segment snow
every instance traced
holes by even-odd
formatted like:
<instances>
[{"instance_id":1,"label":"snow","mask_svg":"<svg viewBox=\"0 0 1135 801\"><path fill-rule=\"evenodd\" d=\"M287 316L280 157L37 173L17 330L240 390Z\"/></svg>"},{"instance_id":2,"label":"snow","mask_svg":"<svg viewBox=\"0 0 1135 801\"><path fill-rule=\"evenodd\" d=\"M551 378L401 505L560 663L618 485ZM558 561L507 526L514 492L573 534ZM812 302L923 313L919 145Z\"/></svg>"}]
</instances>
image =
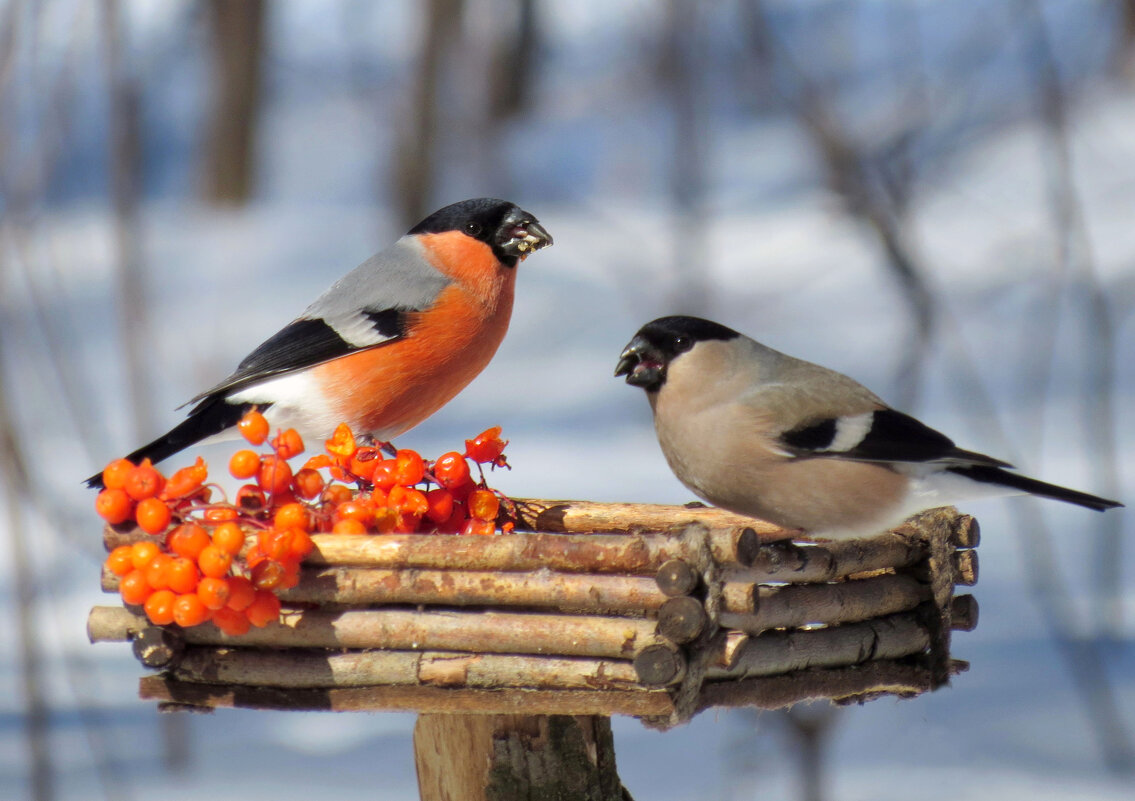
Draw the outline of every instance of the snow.
<instances>
[{"instance_id":1,"label":"snow","mask_svg":"<svg viewBox=\"0 0 1135 801\"><path fill-rule=\"evenodd\" d=\"M0 280L5 382L18 386L23 435L36 454L69 454L65 469L41 476L54 508L29 511L44 669L59 799L88 798L99 781L95 756L108 753L110 776L136 796L291 799L362 792L386 799L416 799L409 715L220 712L187 718L191 762L179 771L162 767L162 728L153 709L135 698L138 667L125 645L88 645L83 629L87 608L107 600L97 591L98 527L78 479L137 442L123 404L115 310L108 282L115 252L113 219L98 181L103 123L88 75L66 159L77 171L37 213L26 249L5 243ZM619 76L645 55L659 21L652 4L556 3L544 24L560 34L550 53L537 115L507 131L511 196L538 215L557 242L522 265L511 332L490 367L446 408L399 442L438 455L491 424L504 424L513 470L493 477L508 494L670 503L691 499L661 459L643 396L611 376L619 350L641 323L671 310L673 213L665 200L666 116L647 100L618 105L630 79ZM246 352L299 312L322 288L398 235L390 210L374 200L394 136L373 109L397 107L416 16L404 2L386 18L357 3L325 17L326 3L308 0L273 21L258 197L247 209L217 213L192 201L193 125L207 72L200 38L178 39L185 16L146 2L133 9L145 82L152 168L140 222L152 296L151 386L159 429L181 419L174 408L227 373ZM1083 442L1085 307L1080 300L1063 300L1050 386L1031 384L1021 365L1058 278L1046 194L1045 147L1036 123L1024 117L976 135L920 192L912 219L917 243L944 303L946 332L928 352L918 415L966 446L1019 460L1026 473L1087 490L1098 489L1099 474ZM1020 530L1009 500L974 503L982 528L979 628L954 639L954 655L972 664L949 688L911 701L881 700L839 714L829 760L832 798L967 799L1129 798L1131 783L1109 773L1029 588L1024 559L1037 534ZM810 143L793 123L767 116L714 122L703 264L710 280L714 317L787 352L840 369L890 397L909 324L900 293L882 269L875 242L822 186ZM1072 169L1083 205L1093 267L1115 319L1116 425L1121 499L1135 497L1135 325L1135 238L1131 218L1135 171L1135 100L1125 88L1098 83L1082 91L1074 110ZM775 715L717 711L663 735L623 718L614 721L620 773L636 799L794 797L793 753ZM1100 625L1088 587L1095 575L1079 544L1100 542L1103 518L1083 510L1043 504L1084 636ZM0 796L20 798L28 786L17 641L8 627L0 632ZM32 290L63 329L75 365L98 365L97 373L77 374L90 454L58 405L62 378L41 367L49 357L28 297ZM1122 551L1123 619L1105 653L1122 721L1135 726L1133 548ZM1009 442L993 437L959 371L968 362L991 396ZM445 199L483 193L471 168L452 177ZM0 614L14 614L11 564L0 567ZM70 40L52 24L44 55L61 58ZM364 104L347 77L360 69L371 92ZM618 34L628 14L642 19L631 37ZM383 29L376 52L361 31ZM174 42L179 55L169 63L157 56ZM201 451L217 466L228 448ZM1130 544L1130 514L1115 514ZM565 66L580 54L584 80Z\"/></svg>"}]
</instances>

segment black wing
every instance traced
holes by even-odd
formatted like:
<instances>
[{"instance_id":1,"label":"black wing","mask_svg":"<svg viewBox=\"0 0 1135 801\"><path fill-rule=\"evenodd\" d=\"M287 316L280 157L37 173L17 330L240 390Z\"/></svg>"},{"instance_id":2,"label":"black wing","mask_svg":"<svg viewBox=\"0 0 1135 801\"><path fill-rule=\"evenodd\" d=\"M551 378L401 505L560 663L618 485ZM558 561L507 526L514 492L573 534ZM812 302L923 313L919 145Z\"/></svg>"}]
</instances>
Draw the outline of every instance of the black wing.
<instances>
[{"instance_id":1,"label":"black wing","mask_svg":"<svg viewBox=\"0 0 1135 801\"><path fill-rule=\"evenodd\" d=\"M389 308L374 310L363 310L357 319L352 321L350 337L346 337L334 326L323 319L299 318L283 328L259 346L240 362L236 371L221 383L192 399L192 403L217 394L229 394L274 376L290 372L404 338L408 329L411 309Z\"/></svg>"},{"instance_id":2,"label":"black wing","mask_svg":"<svg viewBox=\"0 0 1135 801\"><path fill-rule=\"evenodd\" d=\"M982 454L958 449L951 439L910 416L891 409L882 409L853 416L816 420L784 433L781 440L786 449L796 456L828 457L870 462L917 463L938 462L996 467L1010 467L1007 463Z\"/></svg>"}]
</instances>

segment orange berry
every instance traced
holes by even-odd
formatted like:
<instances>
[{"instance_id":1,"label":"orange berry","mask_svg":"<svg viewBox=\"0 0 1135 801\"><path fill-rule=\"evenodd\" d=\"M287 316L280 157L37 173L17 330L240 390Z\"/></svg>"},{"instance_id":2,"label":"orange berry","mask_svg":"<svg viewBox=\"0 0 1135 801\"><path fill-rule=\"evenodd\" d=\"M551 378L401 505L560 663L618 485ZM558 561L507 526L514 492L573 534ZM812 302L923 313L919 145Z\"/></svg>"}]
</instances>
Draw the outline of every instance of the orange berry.
<instances>
[{"instance_id":1,"label":"orange berry","mask_svg":"<svg viewBox=\"0 0 1135 801\"><path fill-rule=\"evenodd\" d=\"M495 523L491 520L470 518L461 532L462 535L491 536L495 533Z\"/></svg>"},{"instance_id":2,"label":"orange berry","mask_svg":"<svg viewBox=\"0 0 1135 801\"><path fill-rule=\"evenodd\" d=\"M166 547L175 554L195 561L203 549L211 543L209 534L203 527L194 523L186 523L177 527L167 536Z\"/></svg>"},{"instance_id":3,"label":"orange berry","mask_svg":"<svg viewBox=\"0 0 1135 801\"><path fill-rule=\"evenodd\" d=\"M420 482L424 477L425 467L422 457L414 450L403 449L396 452L395 480L397 484L404 486L411 486Z\"/></svg>"},{"instance_id":4,"label":"orange berry","mask_svg":"<svg viewBox=\"0 0 1135 801\"><path fill-rule=\"evenodd\" d=\"M500 440L501 426L496 426L484 431L472 440L466 440L466 450L465 455L479 463L494 462L502 453L508 442Z\"/></svg>"},{"instance_id":5,"label":"orange berry","mask_svg":"<svg viewBox=\"0 0 1135 801\"><path fill-rule=\"evenodd\" d=\"M394 531L400 533L414 533L418 531L420 526L421 516L416 514L405 512L399 512L397 520L395 524Z\"/></svg>"},{"instance_id":6,"label":"orange berry","mask_svg":"<svg viewBox=\"0 0 1135 801\"><path fill-rule=\"evenodd\" d=\"M153 592L144 602L144 611L149 620L156 625L168 625L174 622L173 605L177 595L169 589L161 589Z\"/></svg>"},{"instance_id":7,"label":"orange berry","mask_svg":"<svg viewBox=\"0 0 1135 801\"><path fill-rule=\"evenodd\" d=\"M293 480L296 495L305 500L312 500L320 496L324 488L324 480L317 470L305 467L296 473Z\"/></svg>"},{"instance_id":8,"label":"orange berry","mask_svg":"<svg viewBox=\"0 0 1135 801\"><path fill-rule=\"evenodd\" d=\"M155 535L164 531L170 523L172 518L171 512L166 502L154 497L149 497L140 501L135 510L135 517L138 527L147 533Z\"/></svg>"},{"instance_id":9,"label":"orange berry","mask_svg":"<svg viewBox=\"0 0 1135 801\"><path fill-rule=\"evenodd\" d=\"M368 532L365 524L356 519L350 518L337 520L332 528L332 534L347 535L364 535Z\"/></svg>"},{"instance_id":10,"label":"orange berry","mask_svg":"<svg viewBox=\"0 0 1135 801\"><path fill-rule=\"evenodd\" d=\"M290 558L298 562L308 555L314 548L314 543L309 534L305 531L299 528L290 530L289 547L289 552Z\"/></svg>"},{"instance_id":11,"label":"orange berry","mask_svg":"<svg viewBox=\"0 0 1135 801\"><path fill-rule=\"evenodd\" d=\"M467 501L467 506L472 517L476 519L494 522L499 512L500 500L491 490L479 489L470 494Z\"/></svg>"},{"instance_id":12,"label":"orange berry","mask_svg":"<svg viewBox=\"0 0 1135 801\"><path fill-rule=\"evenodd\" d=\"M147 584L153 590L160 590L169 588L169 569L173 561L173 557L163 553L158 553L144 569Z\"/></svg>"},{"instance_id":13,"label":"orange berry","mask_svg":"<svg viewBox=\"0 0 1135 801\"><path fill-rule=\"evenodd\" d=\"M275 438L270 443L280 458L285 459L290 459L304 451L304 445L301 435L293 428L289 428L281 433Z\"/></svg>"},{"instance_id":14,"label":"orange berry","mask_svg":"<svg viewBox=\"0 0 1135 801\"><path fill-rule=\"evenodd\" d=\"M225 578L203 577L197 585L196 593L206 607L211 610L217 610L226 606L230 597L229 583Z\"/></svg>"},{"instance_id":15,"label":"orange berry","mask_svg":"<svg viewBox=\"0 0 1135 801\"><path fill-rule=\"evenodd\" d=\"M229 466L229 471L232 476L238 479L249 479L256 475L260 466L260 455L251 450L243 449L237 451L230 457Z\"/></svg>"},{"instance_id":16,"label":"orange berry","mask_svg":"<svg viewBox=\"0 0 1135 801\"><path fill-rule=\"evenodd\" d=\"M197 457L194 464L177 470L165 484L161 494L163 499L173 499L186 497L194 494L204 483L208 477L208 467L202 457Z\"/></svg>"},{"instance_id":17,"label":"orange berry","mask_svg":"<svg viewBox=\"0 0 1135 801\"><path fill-rule=\"evenodd\" d=\"M328 454L318 454L309 458L303 465L303 469L310 469L317 470L334 466L336 464Z\"/></svg>"},{"instance_id":18,"label":"orange berry","mask_svg":"<svg viewBox=\"0 0 1135 801\"><path fill-rule=\"evenodd\" d=\"M456 452L448 452L437 459L433 466L433 475L442 486L451 490L463 485L472 483L470 468L465 456Z\"/></svg>"},{"instance_id":19,"label":"orange berry","mask_svg":"<svg viewBox=\"0 0 1135 801\"><path fill-rule=\"evenodd\" d=\"M365 525L371 521L373 517L374 511L366 504L357 500L349 500L339 504L335 507L334 516L335 520L357 520Z\"/></svg>"},{"instance_id":20,"label":"orange berry","mask_svg":"<svg viewBox=\"0 0 1135 801\"><path fill-rule=\"evenodd\" d=\"M136 542L131 545L133 566L137 569L145 569L153 558L159 554L160 550L157 544L150 540L145 540Z\"/></svg>"},{"instance_id":21,"label":"orange berry","mask_svg":"<svg viewBox=\"0 0 1135 801\"><path fill-rule=\"evenodd\" d=\"M238 423L238 429L242 436L252 445L259 446L266 440L270 432L270 427L265 417L258 411L254 409L246 413Z\"/></svg>"},{"instance_id":22,"label":"orange berry","mask_svg":"<svg viewBox=\"0 0 1135 801\"><path fill-rule=\"evenodd\" d=\"M388 506L404 513L418 516L419 518L427 512L429 507L425 494L416 489L397 485L390 492L386 502Z\"/></svg>"},{"instance_id":23,"label":"orange berry","mask_svg":"<svg viewBox=\"0 0 1135 801\"><path fill-rule=\"evenodd\" d=\"M238 611L225 607L213 612L212 623L226 635L234 637L243 635L251 628L251 624L243 611Z\"/></svg>"},{"instance_id":24,"label":"orange berry","mask_svg":"<svg viewBox=\"0 0 1135 801\"><path fill-rule=\"evenodd\" d=\"M235 504L240 510L251 513L259 512L267 506L267 499L265 493L257 485L251 484L247 484L240 488L236 496Z\"/></svg>"},{"instance_id":25,"label":"orange berry","mask_svg":"<svg viewBox=\"0 0 1135 801\"><path fill-rule=\"evenodd\" d=\"M198 585L200 578L197 565L194 561L185 557L179 557L173 560L167 569L168 587L177 594L182 594L194 592Z\"/></svg>"},{"instance_id":26,"label":"orange berry","mask_svg":"<svg viewBox=\"0 0 1135 801\"><path fill-rule=\"evenodd\" d=\"M208 523L213 524L218 524L229 521L236 521L239 517L239 510L230 506L215 505L206 509L203 514L203 520Z\"/></svg>"},{"instance_id":27,"label":"orange berry","mask_svg":"<svg viewBox=\"0 0 1135 801\"><path fill-rule=\"evenodd\" d=\"M233 555L222 550L214 545L209 545L202 550L198 558L197 563L201 573L205 576L216 578L224 577L228 573L233 561Z\"/></svg>"},{"instance_id":28,"label":"orange berry","mask_svg":"<svg viewBox=\"0 0 1135 801\"><path fill-rule=\"evenodd\" d=\"M258 534L258 547L268 559L280 561L287 557L290 552L291 530L267 529Z\"/></svg>"},{"instance_id":29,"label":"orange berry","mask_svg":"<svg viewBox=\"0 0 1135 801\"><path fill-rule=\"evenodd\" d=\"M350 487L340 484L331 484L325 488L321 496L321 500L325 503L332 505L337 505L353 499L353 494Z\"/></svg>"},{"instance_id":30,"label":"orange berry","mask_svg":"<svg viewBox=\"0 0 1135 801\"><path fill-rule=\"evenodd\" d=\"M438 531L442 533L457 533L463 530L467 522L466 512L465 507L455 501L452 512L449 518L438 526Z\"/></svg>"},{"instance_id":31,"label":"orange berry","mask_svg":"<svg viewBox=\"0 0 1135 801\"><path fill-rule=\"evenodd\" d=\"M347 462L346 466L354 476L369 481L373 475L376 467L381 460L378 449L371 447L360 447Z\"/></svg>"},{"instance_id":32,"label":"orange berry","mask_svg":"<svg viewBox=\"0 0 1135 801\"><path fill-rule=\"evenodd\" d=\"M255 598L256 590L250 579L242 576L233 576L228 579L229 596L226 607L236 611L242 611L252 604Z\"/></svg>"},{"instance_id":33,"label":"orange berry","mask_svg":"<svg viewBox=\"0 0 1135 801\"><path fill-rule=\"evenodd\" d=\"M97 514L110 524L115 525L122 523L130 519L133 512L134 502L124 489L117 488L108 488L99 492L96 498L95 507Z\"/></svg>"},{"instance_id":34,"label":"orange berry","mask_svg":"<svg viewBox=\"0 0 1135 801\"><path fill-rule=\"evenodd\" d=\"M286 491L290 488L292 477L292 470L287 462L274 455L262 457L260 467L257 474L257 485L268 494L278 494Z\"/></svg>"},{"instance_id":35,"label":"orange berry","mask_svg":"<svg viewBox=\"0 0 1135 801\"><path fill-rule=\"evenodd\" d=\"M149 459L145 459L142 463L134 468L127 477L124 488L128 495L135 500L141 500L158 495L163 489L165 482L164 476L152 466Z\"/></svg>"},{"instance_id":36,"label":"orange berry","mask_svg":"<svg viewBox=\"0 0 1135 801\"><path fill-rule=\"evenodd\" d=\"M280 583L280 588L285 589L289 589L294 587L300 582L300 563L298 559L293 558L281 563L284 569L284 573Z\"/></svg>"},{"instance_id":37,"label":"orange berry","mask_svg":"<svg viewBox=\"0 0 1135 801\"><path fill-rule=\"evenodd\" d=\"M173 612L174 622L183 628L187 628L199 625L207 621L211 616L211 611L206 607L197 594L192 592L178 595L173 604Z\"/></svg>"},{"instance_id":38,"label":"orange berry","mask_svg":"<svg viewBox=\"0 0 1135 801\"><path fill-rule=\"evenodd\" d=\"M393 487L398 484L397 475L397 460L393 459L385 459L378 462L371 476L371 480L375 487L388 491Z\"/></svg>"},{"instance_id":39,"label":"orange berry","mask_svg":"<svg viewBox=\"0 0 1135 801\"><path fill-rule=\"evenodd\" d=\"M400 521L400 515L397 510L389 507L384 507L376 510L374 516L374 525L378 533L389 533L395 530Z\"/></svg>"},{"instance_id":40,"label":"orange berry","mask_svg":"<svg viewBox=\"0 0 1135 801\"><path fill-rule=\"evenodd\" d=\"M244 555L245 566L250 570L258 564L268 558L258 544L254 544Z\"/></svg>"},{"instance_id":41,"label":"orange berry","mask_svg":"<svg viewBox=\"0 0 1135 801\"><path fill-rule=\"evenodd\" d=\"M163 626L173 623L173 603L177 597L175 593L167 589L153 591L146 599L143 605L143 610L152 624Z\"/></svg>"},{"instance_id":42,"label":"orange berry","mask_svg":"<svg viewBox=\"0 0 1135 801\"><path fill-rule=\"evenodd\" d=\"M293 502L277 508L273 520L274 527L281 529L296 529L309 530L311 525L311 517L308 509L303 503Z\"/></svg>"},{"instance_id":43,"label":"orange berry","mask_svg":"<svg viewBox=\"0 0 1135 801\"><path fill-rule=\"evenodd\" d=\"M272 559L266 559L251 569L250 573L253 584L258 590L275 590L281 587L286 571L282 562Z\"/></svg>"},{"instance_id":44,"label":"orange berry","mask_svg":"<svg viewBox=\"0 0 1135 801\"><path fill-rule=\"evenodd\" d=\"M136 569L121 578L119 585L119 593L125 603L131 605L142 605L153 591L147 581L143 569Z\"/></svg>"},{"instance_id":45,"label":"orange berry","mask_svg":"<svg viewBox=\"0 0 1135 801\"><path fill-rule=\"evenodd\" d=\"M132 549L130 545L121 545L113 549L108 555L104 563L104 565L108 571L117 576L121 577L131 572L134 568L132 561Z\"/></svg>"},{"instance_id":46,"label":"orange berry","mask_svg":"<svg viewBox=\"0 0 1135 801\"><path fill-rule=\"evenodd\" d=\"M331 439L325 442L325 447L328 453L340 457L344 459L348 459L356 452L357 446L354 435L350 428L344 423L340 423L334 431Z\"/></svg>"},{"instance_id":47,"label":"orange berry","mask_svg":"<svg viewBox=\"0 0 1135 801\"><path fill-rule=\"evenodd\" d=\"M453 512L454 506L453 494L442 486L431 490L425 494L427 505L426 516L435 523L443 523L449 519Z\"/></svg>"},{"instance_id":48,"label":"orange berry","mask_svg":"<svg viewBox=\"0 0 1135 801\"><path fill-rule=\"evenodd\" d=\"M212 532L212 544L221 550L234 556L238 555L243 548L246 540L244 532L236 522L228 521L217 526Z\"/></svg>"},{"instance_id":49,"label":"orange berry","mask_svg":"<svg viewBox=\"0 0 1135 801\"><path fill-rule=\"evenodd\" d=\"M252 625L258 627L263 627L279 619L281 608L280 602L276 595L269 590L262 589L257 591L254 601L245 611L246 616Z\"/></svg>"},{"instance_id":50,"label":"orange berry","mask_svg":"<svg viewBox=\"0 0 1135 801\"><path fill-rule=\"evenodd\" d=\"M115 489L124 490L128 476L133 470L135 465L127 459L122 458L110 462L104 469L102 473L103 486L107 489Z\"/></svg>"}]
</instances>

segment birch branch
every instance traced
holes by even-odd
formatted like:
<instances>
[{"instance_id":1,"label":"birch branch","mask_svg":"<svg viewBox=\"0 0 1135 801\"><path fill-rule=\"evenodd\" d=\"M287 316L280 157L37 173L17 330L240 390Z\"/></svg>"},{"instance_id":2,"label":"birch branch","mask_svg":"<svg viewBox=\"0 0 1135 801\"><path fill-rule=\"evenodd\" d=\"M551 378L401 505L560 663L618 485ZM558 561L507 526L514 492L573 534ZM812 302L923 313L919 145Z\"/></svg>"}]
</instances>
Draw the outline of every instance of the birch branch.
<instances>
[{"instance_id":1,"label":"birch branch","mask_svg":"<svg viewBox=\"0 0 1135 801\"><path fill-rule=\"evenodd\" d=\"M668 691L621 690L525 690L461 689L400 685L358 688L283 689L179 682L159 676L145 676L139 682L139 697L178 707L236 708L302 711L414 711L420 713L468 713L531 714L538 709L539 714L669 716L674 710Z\"/></svg>"},{"instance_id":2,"label":"birch branch","mask_svg":"<svg viewBox=\"0 0 1135 801\"><path fill-rule=\"evenodd\" d=\"M196 646L188 648L170 675L177 680L197 683L230 684L284 688L355 687L382 685L417 685L504 688L577 689L611 690L638 687L638 677L630 661L489 654L462 654L449 652L280 650L242 649Z\"/></svg>"},{"instance_id":3,"label":"birch branch","mask_svg":"<svg viewBox=\"0 0 1135 801\"><path fill-rule=\"evenodd\" d=\"M521 654L547 654L629 659L647 646L656 643L654 622L640 619L519 613L436 611L423 612L392 609L329 612L320 610L286 611L281 621L236 637L228 637L209 623L184 630L185 641L191 645L224 645L233 647L318 648L378 648L392 650L438 650ZM144 618L120 607L94 607L88 617L88 635L92 642L127 640L151 624Z\"/></svg>"}]
</instances>

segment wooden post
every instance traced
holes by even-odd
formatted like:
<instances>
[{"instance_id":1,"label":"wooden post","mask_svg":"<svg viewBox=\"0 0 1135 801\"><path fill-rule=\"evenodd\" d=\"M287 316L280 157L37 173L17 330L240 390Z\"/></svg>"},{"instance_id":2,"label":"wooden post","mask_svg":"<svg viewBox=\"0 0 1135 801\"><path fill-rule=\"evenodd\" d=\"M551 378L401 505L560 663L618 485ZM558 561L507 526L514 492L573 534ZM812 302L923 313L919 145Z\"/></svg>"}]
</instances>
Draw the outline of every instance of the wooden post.
<instances>
[{"instance_id":1,"label":"wooden post","mask_svg":"<svg viewBox=\"0 0 1135 801\"><path fill-rule=\"evenodd\" d=\"M581 801L632 801L617 775L613 740L609 717L593 716L534 715L421 714L414 729L415 760L421 801Z\"/></svg>"}]
</instances>

